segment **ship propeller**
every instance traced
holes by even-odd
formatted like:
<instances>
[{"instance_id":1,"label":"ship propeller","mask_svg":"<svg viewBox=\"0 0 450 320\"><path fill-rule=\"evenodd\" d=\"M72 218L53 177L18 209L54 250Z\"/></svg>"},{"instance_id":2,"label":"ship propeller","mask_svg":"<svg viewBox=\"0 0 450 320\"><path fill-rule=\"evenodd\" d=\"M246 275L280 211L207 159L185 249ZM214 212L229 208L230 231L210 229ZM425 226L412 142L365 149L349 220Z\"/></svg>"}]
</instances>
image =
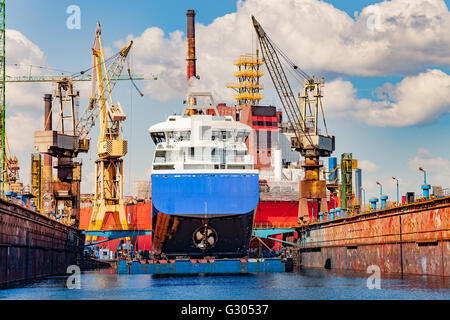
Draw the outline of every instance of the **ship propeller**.
<instances>
[{"instance_id":1,"label":"ship propeller","mask_svg":"<svg viewBox=\"0 0 450 320\"><path fill-rule=\"evenodd\" d=\"M217 240L217 234L215 230L210 227L206 225L199 228L194 232L193 237L193 241L197 248L202 249L200 250L205 250L212 247L216 244Z\"/></svg>"},{"instance_id":2,"label":"ship propeller","mask_svg":"<svg viewBox=\"0 0 450 320\"><path fill-rule=\"evenodd\" d=\"M203 238L203 233L199 231L197 231L195 235L195 237L197 241L201 241Z\"/></svg>"}]
</instances>

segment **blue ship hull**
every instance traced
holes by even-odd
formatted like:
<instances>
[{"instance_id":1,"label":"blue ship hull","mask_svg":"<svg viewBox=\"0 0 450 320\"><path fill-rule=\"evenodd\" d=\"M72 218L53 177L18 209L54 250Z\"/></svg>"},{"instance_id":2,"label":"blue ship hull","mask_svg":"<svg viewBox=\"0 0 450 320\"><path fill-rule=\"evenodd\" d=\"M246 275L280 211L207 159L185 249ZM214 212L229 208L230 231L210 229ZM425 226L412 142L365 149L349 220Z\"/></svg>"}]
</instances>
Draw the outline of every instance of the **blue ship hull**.
<instances>
[{"instance_id":1,"label":"blue ship hull","mask_svg":"<svg viewBox=\"0 0 450 320\"><path fill-rule=\"evenodd\" d=\"M219 174L214 173L198 174L184 174L152 174L152 198L153 210L152 214L153 240L153 251L156 255L197 257L206 256L229 257L241 257L246 255L252 232L254 213L259 200L259 174Z\"/></svg>"}]
</instances>

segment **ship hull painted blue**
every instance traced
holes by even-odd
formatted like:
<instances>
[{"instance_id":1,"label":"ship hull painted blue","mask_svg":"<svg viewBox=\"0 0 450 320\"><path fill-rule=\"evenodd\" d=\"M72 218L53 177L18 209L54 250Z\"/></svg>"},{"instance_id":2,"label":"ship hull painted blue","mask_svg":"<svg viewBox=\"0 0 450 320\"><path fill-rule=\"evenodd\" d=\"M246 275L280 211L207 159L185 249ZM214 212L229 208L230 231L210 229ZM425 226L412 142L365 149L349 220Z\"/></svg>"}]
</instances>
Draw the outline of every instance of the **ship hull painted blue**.
<instances>
[{"instance_id":1,"label":"ship hull painted blue","mask_svg":"<svg viewBox=\"0 0 450 320\"><path fill-rule=\"evenodd\" d=\"M204 215L208 216L246 214L252 212L257 206L259 199L259 178L258 174L152 174L152 202L157 211L170 215L180 215L195 216Z\"/></svg>"},{"instance_id":2,"label":"ship hull painted blue","mask_svg":"<svg viewBox=\"0 0 450 320\"><path fill-rule=\"evenodd\" d=\"M246 255L252 232L254 215L259 199L259 176L255 173L200 173L190 174L185 173L181 174L152 174L152 203L153 207L152 218L152 239L153 253L157 255L201 257L206 256L229 257L242 257ZM203 230L206 225L216 234L216 240L213 246L201 249L195 242L194 236L199 230Z\"/></svg>"}]
</instances>

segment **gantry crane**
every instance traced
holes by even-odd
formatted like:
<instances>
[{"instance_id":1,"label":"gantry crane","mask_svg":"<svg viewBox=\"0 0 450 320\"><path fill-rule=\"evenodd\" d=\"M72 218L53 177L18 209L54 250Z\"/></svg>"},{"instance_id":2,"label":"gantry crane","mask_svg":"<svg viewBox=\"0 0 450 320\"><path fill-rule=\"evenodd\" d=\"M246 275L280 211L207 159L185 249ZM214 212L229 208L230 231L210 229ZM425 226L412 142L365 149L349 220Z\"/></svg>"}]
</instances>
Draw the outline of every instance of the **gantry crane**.
<instances>
[{"instance_id":1,"label":"gantry crane","mask_svg":"<svg viewBox=\"0 0 450 320\"><path fill-rule=\"evenodd\" d=\"M95 195L94 206L88 230L101 230L107 213L111 214L118 229L127 230L128 226L123 203L123 162L122 157L127 154L128 142L124 139L122 123L126 118L119 102L113 103L112 90L115 85L117 76L121 73L125 60L132 46L132 41L120 51L119 56L108 68L105 61L101 38L101 26L97 24L95 41L92 49L93 57L92 85L93 91L89 102L88 109L93 109L97 105L99 110L100 132L98 143L98 158L95 162ZM85 132L83 124L79 129L81 137ZM87 241L94 241L97 237L88 236Z\"/></svg>"},{"instance_id":2,"label":"gantry crane","mask_svg":"<svg viewBox=\"0 0 450 320\"><path fill-rule=\"evenodd\" d=\"M99 114L99 110L90 106L85 109L80 120L76 113L74 100L79 97L79 92L74 90L74 82L92 81L92 76L83 74L71 75L50 75L34 76L30 74L26 76L6 76L5 83L55 83L55 90L51 99L55 98L55 103L50 103L49 115L55 113L58 117L56 130L49 130L37 131L35 135L36 148L46 156L58 158L58 181L53 182L51 178L51 163L48 170L43 170L43 176L35 175L36 181L32 180L32 193L37 197L38 211L48 213L56 208L61 204L64 205L65 216L72 216L70 224L74 226L78 225L77 218L79 210L79 185L81 177L81 163L71 161L80 153L87 153L89 149L89 141L88 136ZM131 80L142 97L142 94L134 83L134 80L144 80L142 75L133 76L128 67L128 76L117 75L113 77L114 81L124 81ZM5 171L14 167L14 159L8 163L5 159ZM48 116L45 120L45 127L54 122ZM32 161L38 161L37 157L33 154ZM8 176L5 176L5 183L8 183ZM153 80L157 80L156 76L152 75Z\"/></svg>"},{"instance_id":3,"label":"gantry crane","mask_svg":"<svg viewBox=\"0 0 450 320\"><path fill-rule=\"evenodd\" d=\"M290 60L284 52L270 39L256 19L252 16L253 24L257 34L264 60L284 109L294 135L291 141L292 148L299 152L306 159L302 164L305 173L304 179L300 181L299 210L299 223L303 224L309 221L308 201L318 202L319 212L328 212L326 197L326 181L320 180L319 174L321 166L320 157L329 157L335 149L335 136L329 136L325 120L322 103L322 88L324 84L323 78L311 77ZM289 65L289 70L296 79L303 79L303 90L298 96L299 104L294 95L281 63L280 57ZM325 131L325 135L320 134L319 127L319 107L321 113Z\"/></svg>"},{"instance_id":4,"label":"gantry crane","mask_svg":"<svg viewBox=\"0 0 450 320\"><path fill-rule=\"evenodd\" d=\"M58 158L58 181L52 183L52 193L55 203L52 207L58 209L61 203L68 212L70 218L69 223L75 227L79 225L80 184L81 180L81 163L73 160L81 153L88 153L90 146L89 133L95 124L97 117L101 118L101 132L105 131L105 111L112 117L114 124L107 130L109 134L121 128L117 126L117 117L126 120L119 103L116 107L113 102L111 108L106 104L105 96L109 97L112 102L112 91L119 80L134 80L128 67L128 79L121 76L129 52L132 45L132 41L118 53L105 61L100 38L101 30L98 24L96 40L93 50L94 56L94 63L92 68L92 76L83 75L90 70L82 71L80 75L68 76L11 77L8 78L7 82L54 82L58 85L55 93L58 108L54 110L59 116L56 130L52 130L51 126L52 120L50 115L54 112L52 103L45 120L47 130L35 131L35 145L39 152L54 157ZM74 92L73 81L88 81L92 82L92 90L88 106L78 119L75 108L75 99L79 96L79 92ZM97 211L94 206L93 220L101 223L103 218L95 219ZM96 190L100 184L96 183ZM124 223L120 222L119 227ZM134 78L140 80L144 78ZM103 143L99 146L104 147Z\"/></svg>"}]
</instances>

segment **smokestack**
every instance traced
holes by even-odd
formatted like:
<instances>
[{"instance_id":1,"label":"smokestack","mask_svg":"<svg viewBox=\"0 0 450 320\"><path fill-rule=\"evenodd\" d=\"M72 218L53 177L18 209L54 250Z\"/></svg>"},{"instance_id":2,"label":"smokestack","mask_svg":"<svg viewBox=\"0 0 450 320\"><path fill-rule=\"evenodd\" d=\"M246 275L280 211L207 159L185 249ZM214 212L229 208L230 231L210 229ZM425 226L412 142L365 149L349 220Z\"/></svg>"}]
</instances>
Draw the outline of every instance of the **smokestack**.
<instances>
[{"instance_id":1,"label":"smokestack","mask_svg":"<svg viewBox=\"0 0 450 320\"><path fill-rule=\"evenodd\" d=\"M43 174L43 195L42 206L44 210L48 213L52 211L52 158L50 155L44 154ZM47 132L52 130L52 94L44 94L44 109L45 107L44 116L44 128Z\"/></svg>"},{"instance_id":2,"label":"smokestack","mask_svg":"<svg viewBox=\"0 0 450 320\"><path fill-rule=\"evenodd\" d=\"M44 116L44 130L48 131L52 130L52 95L50 94L45 94L44 97L44 109L45 107Z\"/></svg>"},{"instance_id":3,"label":"smokestack","mask_svg":"<svg viewBox=\"0 0 450 320\"><path fill-rule=\"evenodd\" d=\"M187 77L188 81L191 77L196 77L196 66L195 43L195 10L187 10L187 37L188 45L187 68Z\"/></svg>"}]
</instances>

